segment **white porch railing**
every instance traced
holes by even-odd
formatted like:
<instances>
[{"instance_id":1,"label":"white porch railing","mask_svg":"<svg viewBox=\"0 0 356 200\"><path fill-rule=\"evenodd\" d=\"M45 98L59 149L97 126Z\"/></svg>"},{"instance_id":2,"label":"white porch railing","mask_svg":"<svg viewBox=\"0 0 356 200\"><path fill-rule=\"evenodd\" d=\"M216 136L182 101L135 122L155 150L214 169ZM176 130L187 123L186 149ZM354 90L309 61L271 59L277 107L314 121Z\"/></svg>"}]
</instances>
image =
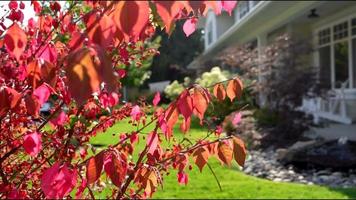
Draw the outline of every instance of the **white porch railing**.
<instances>
[{"instance_id":1,"label":"white porch railing","mask_svg":"<svg viewBox=\"0 0 356 200\"><path fill-rule=\"evenodd\" d=\"M348 113L346 101L350 98L355 101L354 97L346 97L345 93L345 89L346 89L348 85L348 81L343 83L341 88L337 90L333 90L329 91L326 98L319 97L310 99L303 99L303 104L301 109L306 112L313 115L315 123L319 123L321 117L322 118L327 119L333 121L345 124L352 124L353 120Z\"/></svg>"}]
</instances>

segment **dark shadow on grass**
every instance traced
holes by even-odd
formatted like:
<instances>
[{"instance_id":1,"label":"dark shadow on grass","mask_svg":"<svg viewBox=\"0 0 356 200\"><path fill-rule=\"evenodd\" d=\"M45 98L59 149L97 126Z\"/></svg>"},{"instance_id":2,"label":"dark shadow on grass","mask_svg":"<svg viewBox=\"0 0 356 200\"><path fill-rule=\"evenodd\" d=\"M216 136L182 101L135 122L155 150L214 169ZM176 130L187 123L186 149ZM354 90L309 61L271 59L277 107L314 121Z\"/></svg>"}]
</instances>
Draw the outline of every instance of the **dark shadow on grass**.
<instances>
[{"instance_id":1,"label":"dark shadow on grass","mask_svg":"<svg viewBox=\"0 0 356 200\"><path fill-rule=\"evenodd\" d=\"M356 188L327 188L331 191L337 192L345 195L349 198L352 199L356 199Z\"/></svg>"}]
</instances>

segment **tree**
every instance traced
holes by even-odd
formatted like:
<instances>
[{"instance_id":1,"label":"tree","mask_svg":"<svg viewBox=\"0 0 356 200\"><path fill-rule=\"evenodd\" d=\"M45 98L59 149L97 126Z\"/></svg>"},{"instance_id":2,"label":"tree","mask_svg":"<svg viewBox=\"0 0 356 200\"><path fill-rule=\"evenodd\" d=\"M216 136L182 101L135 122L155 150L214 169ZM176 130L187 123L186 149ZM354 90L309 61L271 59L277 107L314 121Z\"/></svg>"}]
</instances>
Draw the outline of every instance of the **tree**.
<instances>
[{"instance_id":1,"label":"tree","mask_svg":"<svg viewBox=\"0 0 356 200\"><path fill-rule=\"evenodd\" d=\"M220 137L220 129L210 128L207 137L216 134L215 139L203 138L193 143L174 140L173 127L178 121L179 117L183 118L181 128L183 132L188 132L192 116L197 116L204 126L204 114L212 98L205 88L195 85L186 89L165 109L158 106L160 96L158 92L153 101L154 113L150 118L145 112L148 107L148 102L119 103L120 94L119 89L123 86L121 80L127 74L120 66L130 63L133 58L144 61L147 49L141 43L150 38L157 27L164 27L169 34L176 19L187 18L190 34L195 28L194 19L198 16L205 16L207 9L212 8L218 15L222 9L231 12L235 4L230 2L142 1L126 1L112 2L100 1L70 2L65 9L57 2L44 2L32 1L31 6L37 14L37 19L29 19L26 26L23 20L23 12L24 4L13 1L8 3L9 10L2 18L9 18L13 23L8 27L0 22L0 28L3 33L1 39L2 49L0 59L2 65L0 72L0 161L0 198L66 198L75 190L75 198L95 198L96 183L105 176L112 184L106 186L113 190L110 198L149 198L162 183L162 174L169 169L178 169L178 183L187 183L188 179L186 172L188 157L192 158L201 171L211 156L216 155L222 163L230 165L233 157L242 167L246 154L243 142L237 137ZM97 152L90 146L89 139L98 133L103 132L117 122L128 118L137 131L121 133L116 144ZM226 92L231 100L238 98L242 91L241 82L235 78L228 81ZM41 107L51 97L56 100L49 117L42 117L39 111ZM147 141L137 158L132 155L139 139ZM138 49L134 57L126 56L123 49ZM145 138L142 131L151 124L155 125ZM168 146L163 146L163 140L171 140Z\"/></svg>"},{"instance_id":2,"label":"tree","mask_svg":"<svg viewBox=\"0 0 356 200\"><path fill-rule=\"evenodd\" d=\"M202 35L200 31L196 31L188 37L185 34L183 30L183 20L176 22L176 27L170 36L163 30L156 30L156 35L162 37L161 46L159 49L160 54L154 57L152 65L152 75L149 81L154 81L175 80L182 81L184 77L189 76L192 74L186 67L191 61L203 51L203 46Z\"/></svg>"}]
</instances>

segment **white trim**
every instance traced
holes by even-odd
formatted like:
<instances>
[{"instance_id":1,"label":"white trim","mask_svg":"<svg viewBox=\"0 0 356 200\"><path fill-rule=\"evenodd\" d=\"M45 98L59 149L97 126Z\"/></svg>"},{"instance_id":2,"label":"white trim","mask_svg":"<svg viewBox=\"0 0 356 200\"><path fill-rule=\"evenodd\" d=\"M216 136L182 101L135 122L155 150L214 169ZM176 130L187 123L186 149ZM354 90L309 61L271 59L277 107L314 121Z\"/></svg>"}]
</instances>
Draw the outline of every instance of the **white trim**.
<instances>
[{"instance_id":1,"label":"white trim","mask_svg":"<svg viewBox=\"0 0 356 200\"><path fill-rule=\"evenodd\" d=\"M273 3L273 1L261 1L261 2L254 6L253 12L250 11L250 12L246 14L243 18L236 20L235 21L234 25L227 30L222 34L221 34L217 40L212 43L212 44L205 48L205 50L203 53L204 56L206 54L217 46L220 41L224 41L225 39L229 37L244 24L252 17L258 14L260 10L261 10L269 4Z\"/></svg>"},{"instance_id":2,"label":"white trim","mask_svg":"<svg viewBox=\"0 0 356 200\"><path fill-rule=\"evenodd\" d=\"M204 39L205 49L207 49L213 44L214 44L217 39L217 30L216 17L214 13L210 10L207 17L206 24L204 31L205 31ZM208 36L209 38L209 31L213 32L212 33L212 40L209 44ZM208 30L209 29L211 30Z\"/></svg>"}]
</instances>

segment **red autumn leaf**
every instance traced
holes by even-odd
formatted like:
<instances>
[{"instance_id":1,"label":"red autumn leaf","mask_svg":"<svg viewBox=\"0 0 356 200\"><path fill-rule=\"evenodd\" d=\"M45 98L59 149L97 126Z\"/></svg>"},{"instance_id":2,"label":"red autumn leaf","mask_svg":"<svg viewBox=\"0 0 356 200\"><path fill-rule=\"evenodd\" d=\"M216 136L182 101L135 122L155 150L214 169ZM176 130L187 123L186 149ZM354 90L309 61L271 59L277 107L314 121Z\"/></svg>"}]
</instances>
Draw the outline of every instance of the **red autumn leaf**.
<instances>
[{"instance_id":1,"label":"red autumn leaf","mask_svg":"<svg viewBox=\"0 0 356 200\"><path fill-rule=\"evenodd\" d=\"M187 118L189 119L185 119L183 120L181 125L180 128L183 133L185 133L189 131L191 122L191 117Z\"/></svg>"},{"instance_id":2,"label":"red autumn leaf","mask_svg":"<svg viewBox=\"0 0 356 200\"><path fill-rule=\"evenodd\" d=\"M46 197L46 198L53 199L61 199L68 195L73 189L75 186L77 182L77 170L75 169L72 170L68 168L66 163L64 163L61 167L59 162L57 162L49 168L44 171L42 176L41 179L41 188Z\"/></svg>"},{"instance_id":3,"label":"red autumn leaf","mask_svg":"<svg viewBox=\"0 0 356 200\"><path fill-rule=\"evenodd\" d=\"M153 3L155 3L157 10L157 12L160 16L165 25L166 31L168 33L172 32L171 31L172 26L175 20L181 11L184 7L184 1L156 1Z\"/></svg>"},{"instance_id":4,"label":"red autumn leaf","mask_svg":"<svg viewBox=\"0 0 356 200\"><path fill-rule=\"evenodd\" d=\"M193 155L193 159L196 165L197 165L201 172L202 172L203 167L204 167L208 160L209 156L209 152L206 148L206 147L202 146L204 147L200 147L194 151L192 157Z\"/></svg>"},{"instance_id":5,"label":"red autumn leaf","mask_svg":"<svg viewBox=\"0 0 356 200\"><path fill-rule=\"evenodd\" d=\"M37 58L41 58L48 62L53 63L57 62L57 54L56 47L52 44L47 44L43 46L42 46L36 55Z\"/></svg>"},{"instance_id":6,"label":"red autumn leaf","mask_svg":"<svg viewBox=\"0 0 356 200\"><path fill-rule=\"evenodd\" d=\"M29 64L28 65L26 69L27 71L27 80L32 87L34 89L35 89L44 83L46 83L53 87L54 87L57 81L56 70L54 66L50 63L46 61L42 61L44 62L37 60L33 61Z\"/></svg>"},{"instance_id":7,"label":"red autumn leaf","mask_svg":"<svg viewBox=\"0 0 356 200\"><path fill-rule=\"evenodd\" d=\"M13 10L16 10L18 7L18 3L15 1L10 1L8 4L9 8Z\"/></svg>"},{"instance_id":8,"label":"red autumn leaf","mask_svg":"<svg viewBox=\"0 0 356 200\"><path fill-rule=\"evenodd\" d=\"M230 17L232 13L232 12L235 7L237 3L237 1L221 1L222 8L229 13Z\"/></svg>"},{"instance_id":9,"label":"red autumn leaf","mask_svg":"<svg viewBox=\"0 0 356 200\"><path fill-rule=\"evenodd\" d=\"M100 15L98 11L94 10L94 11L90 12L86 18L86 24L88 36L91 42L92 42L99 45L104 48L106 48L111 44L113 43L113 39L114 35L116 32L116 28L115 24L112 19L105 14Z\"/></svg>"},{"instance_id":10,"label":"red autumn leaf","mask_svg":"<svg viewBox=\"0 0 356 200\"><path fill-rule=\"evenodd\" d=\"M212 9L216 15L220 15L221 14L222 6L221 2L219 1L211 1L207 0L209 1L204 1L203 4L205 5L203 13L203 16L206 16L209 10Z\"/></svg>"},{"instance_id":11,"label":"red autumn leaf","mask_svg":"<svg viewBox=\"0 0 356 200\"><path fill-rule=\"evenodd\" d=\"M184 24L183 26L183 30L186 36L188 37L193 33L195 32L197 26L198 20L195 18L189 18L191 19L187 19Z\"/></svg>"},{"instance_id":12,"label":"red autumn leaf","mask_svg":"<svg viewBox=\"0 0 356 200\"><path fill-rule=\"evenodd\" d=\"M34 133L27 134L24 138L24 141L23 146L27 154L32 155L30 156L35 156L41 151L42 147L42 141L41 136L38 132L34 132Z\"/></svg>"},{"instance_id":13,"label":"red autumn leaf","mask_svg":"<svg viewBox=\"0 0 356 200\"><path fill-rule=\"evenodd\" d=\"M14 23L7 31L4 37L4 43L6 48L8 52L12 55L18 60L19 60L26 47L27 41L27 37L25 32L21 29L17 23Z\"/></svg>"},{"instance_id":14,"label":"red autumn leaf","mask_svg":"<svg viewBox=\"0 0 356 200\"><path fill-rule=\"evenodd\" d=\"M243 141L237 137L234 136L233 139L233 148L234 158L237 163L241 166L243 167L245 162L246 156L246 151L245 146Z\"/></svg>"},{"instance_id":15,"label":"red autumn leaf","mask_svg":"<svg viewBox=\"0 0 356 200\"><path fill-rule=\"evenodd\" d=\"M160 101L161 97L160 99L160 94L161 93L157 92L156 93L153 100L153 105L156 106L157 106Z\"/></svg>"},{"instance_id":16,"label":"red autumn leaf","mask_svg":"<svg viewBox=\"0 0 356 200\"><path fill-rule=\"evenodd\" d=\"M242 116L240 112L236 113L233 117L232 121L231 121L234 126L238 125L237 124L241 122L241 118Z\"/></svg>"},{"instance_id":17,"label":"red autumn leaf","mask_svg":"<svg viewBox=\"0 0 356 200\"><path fill-rule=\"evenodd\" d=\"M41 5L40 4L37 0L33 0L35 1L31 1L31 5L33 5L33 8L36 13L40 13L42 9Z\"/></svg>"},{"instance_id":18,"label":"red autumn leaf","mask_svg":"<svg viewBox=\"0 0 356 200\"><path fill-rule=\"evenodd\" d=\"M68 118L65 112L64 113L63 111L59 113L57 117L50 120L50 125L53 127L51 128L55 128L55 126L62 126L68 119Z\"/></svg>"},{"instance_id":19,"label":"red autumn leaf","mask_svg":"<svg viewBox=\"0 0 356 200\"><path fill-rule=\"evenodd\" d=\"M222 162L223 163L229 166L231 165L231 162L233 158L233 151L231 147L227 144L224 142L220 142L218 145L218 149L217 147L218 153L218 157Z\"/></svg>"},{"instance_id":20,"label":"red autumn leaf","mask_svg":"<svg viewBox=\"0 0 356 200\"><path fill-rule=\"evenodd\" d=\"M113 153L111 153L111 154L107 156L104 162L104 168L106 173L110 178L113 184L117 186L117 187L121 187L121 185L123 182L127 173L127 165L125 161L119 156L118 156Z\"/></svg>"},{"instance_id":21,"label":"red autumn leaf","mask_svg":"<svg viewBox=\"0 0 356 200\"><path fill-rule=\"evenodd\" d=\"M39 111L41 107L40 103L37 97L33 95L27 95L25 98L25 103L27 111L27 114L36 118L40 117L39 116Z\"/></svg>"},{"instance_id":22,"label":"red autumn leaf","mask_svg":"<svg viewBox=\"0 0 356 200\"><path fill-rule=\"evenodd\" d=\"M71 53L68 57L67 63L68 65L65 69L68 80L68 85L71 96L76 100L79 105L82 105L94 92L98 92L100 88L100 84L104 81L109 92L113 92L116 88L116 76L114 75L114 71L111 65L111 60L108 58L103 50L96 46L97 47L86 48L82 48Z\"/></svg>"},{"instance_id":23,"label":"red autumn leaf","mask_svg":"<svg viewBox=\"0 0 356 200\"><path fill-rule=\"evenodd\" d=\"M0 116L5 113L8 109L12 109L16 107L20 102L22 95L15 90L11 88L7 87L4 87L0 88Z\"/></svg>"},{"instance_id":24,"label":"red autumn leaf","mask_svg":"<svg viewBox=\"0 0 356 200\"><path fill-rule=\"evenodd\" d=\"M85 38L84 34L77 31L76 31L72 33L70 41L68 43L69 48L73 51L74 50L76 50L82 47L83 47L83 45Z\"/></svg>"},{"instance_id":25,"label":"red autumn leaf","mask_svg":"<svg viewBox=\"0 0 356 200\"><path fill-rule=\"evenodd\" d=\"M202 1L187 1L188 5L185 6L186 9L188 13L188 15L191 11L194 12L195 16L199 16L198 15L203 13L205 6L204 2Z\"/></svg>"},{"instance_id":26,"label":"red autumn leaf","mask_svg":"<svg viewBox=\"0 0 356 200\"><path fill-rule=\"evenodd\" d=\"M222 101L224 100L226 96L226 92L224 87L223 84L219 83L220 84L216 84L213 89L214 96L219 100Z\"/></svg>"},{"instance_id":27,"label":"red autumn leaf","mask_svg":"<svg viewBox=\"0 0 356 200\"><path fill-rule=\"evenodd\" d=\"M33 93L33 95L37 97L40 105L41 106L47 101L50 96L50 95L53 90L51 87L46 84L42 84L42 85L35 89Z\"/></svg>"},{"instance_id":28,"label":"red autumn leaf","mask_svg":"<svg viewBox=\"0 0 356 200\"><path fill-rule=\"evenodd\" d=\"M180 95L177 102L177 106L179 111L183 116L186 120L187 119L192 116L193 110L193 100L188 90L184 90Z\"/></svg>"},{"instance_id":29,"label":"red autumn leaf","mask_svg":"<svg viewBox=\"0 0 356 200\"><path fill-rule=\"evenodd\" d=\"M138 105L134 105L132 109L130 115L133 121L139 121L141 116L142 116L142 113L140 107Z\"/></svg>"},{"instance_id":30,"label":"red autumn leaf","mask_svg":"<svg viewBox=\"0 0 356 200\"><path fill-rule=\"evenodd\" d=\"M84 191L87 186L87 180L83 179L82 180L82 181L80 185L77 189L76 193L75 194L75 198L78 199L83 199L82 195Z\"/></svg>"},{"instance_id":31,"label":"red autumn leaf","mask_svg":"<svg viewBox=\"0 0 356 200\"><path fill-rule=\"evenodd\" d=\"M123 37L127 43L131 39L135 41L137 40L142 31L144 31L149 21L149 1L121 1L117 3L113 12L113 20L116 24L119 32L123 35Z\"/></svg>"},{"instance_id":32,"label":"red autumn leaf","mask_svg":"<svg viewBox=\"0 0 356 200\"><path fill-rule=\"evenodd\" d=\"M232 102L234 98L237 97L237 99L240 99L242 95L243 86L242 81L236 78L229 81L226 89L227 95L230 99Z\"/></svg>"},{"instance_id":33,"label":"red autumn leaf","mask_svg":"<svg viewBox=\"0 0 356 200\"><path fill-rule=\"evenodd\" d=\"M154 170L146 167L142 167L141 169L137 171L135 178L135 182L139 187L139 188L144 190L145 196L152 197L152 194L155 192L159 182L159 178Z\"/></svg>"},{"instance_id":34,"label":"red autumn leaf","mask_svg":"<svg viewBox=\"0 0 356 200\"><path fill-rule=\"evenodd\" d=\"M194 113L196 113L200 120L200 124L202 124L204 116L205 113L209 104L210 100L208 92L202 88L194 88L193 99L194 110L197 111Z\"/></svg>"},{"instance_id":35,"label":"red autumn leaf","mask_svg":"<svg viewBox=\"0 0 356 200\"><path fill-rule=\"evenodd\" d=\"M104 160L104 153L100 153L95 156L91 157L88 161L86 165L86 173L87 183L90 184L95 182L100 176L103 168Z\"/></svg>"},{"instance_id":36,"label":"red autumn leaf","mask_svg":"<svg viewBox=\"0 0 356 200\"><path fill-rule=\"evenodd\" d=\"M154 152L157 149L159 140L157 133L153 131L154 132L152 132L147 136L147 140L146 144L148 147L148 154L149 152L152 156Z\"/></svg>"},{"instance_id":37,"label":"red autumn leaf","mask_svg":"<svg viewBox=\"0 0 356 200\"><path fill-rule=\"evenodd\" d=\"M182 171L183 172L178 172L177 177L178 181L180 184L184 184L187 185L188 181L188 174L187 174Z\"/></svg>"},{"instance_id":38,"label":"red autumn leaf","mask_svg":"<svg viewBox=\"0 0 356 200\"><path fill-rule=\"evenodd\" d=\"M168 139L172 136L173 130L173 128L177 121L179 116L179 111L176 104L174 103L172 103L167 109L164 113L163 119L160 123L160 126L162 130L165 134L166 139Z\"/></svg>"}]
</instances>

